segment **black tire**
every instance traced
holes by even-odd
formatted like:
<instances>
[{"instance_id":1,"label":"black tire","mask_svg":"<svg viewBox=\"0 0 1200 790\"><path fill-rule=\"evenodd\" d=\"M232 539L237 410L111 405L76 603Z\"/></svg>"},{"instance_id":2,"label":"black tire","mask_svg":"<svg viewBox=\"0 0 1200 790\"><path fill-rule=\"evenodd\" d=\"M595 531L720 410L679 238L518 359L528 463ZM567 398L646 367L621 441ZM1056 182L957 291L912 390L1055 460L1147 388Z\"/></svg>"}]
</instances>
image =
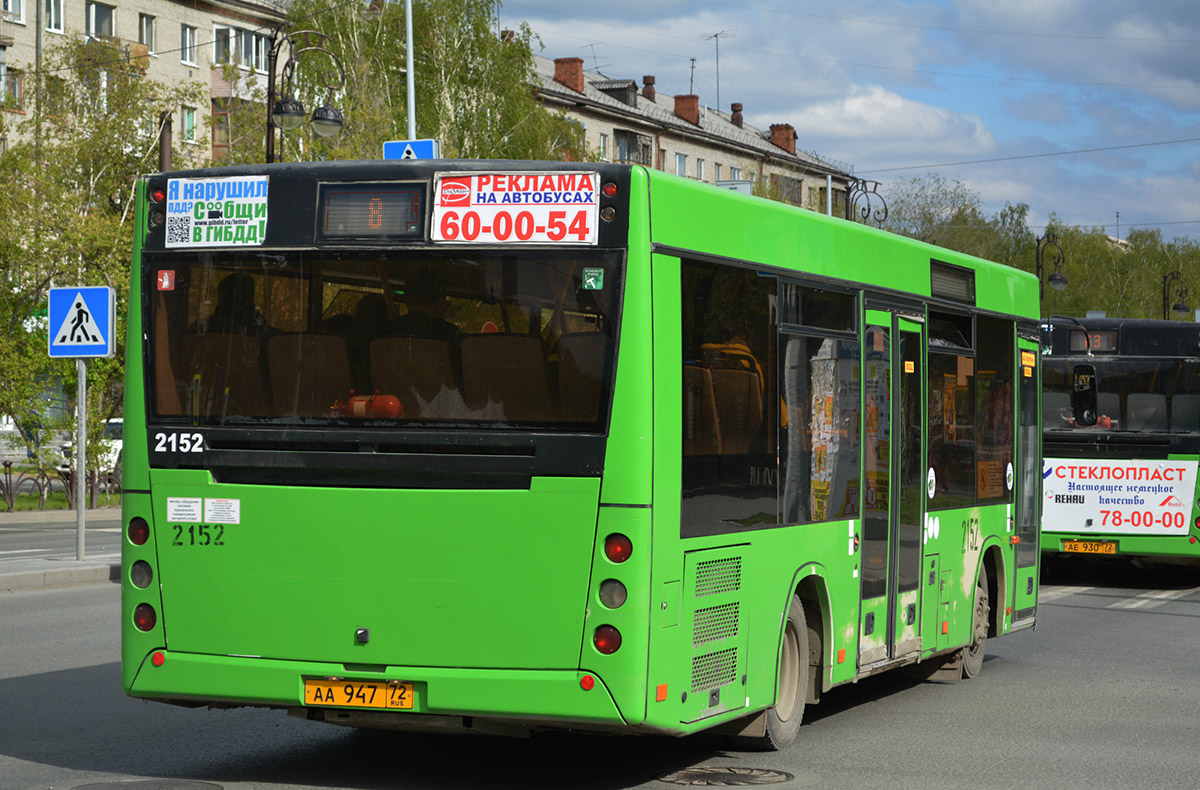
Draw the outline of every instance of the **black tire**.
<instances>
[{"instance_id":1,"label":"black tire","mask_svg":"<svg viewBox=\"0 0 1200 790\"><path fill-rule=\"evenodd\" d=\"M988 578L986 567L981 564L976 591L972 628L972 643L962 651L963 660L962 665L963 677L970 678L977 676L983 667L985 648L987 639L990 610L988 586Z\"/></svg>"},{"instance_id":2,"label":"black tire","mask_svg":"<svg viewBox=\"0 0 1200 790\"><path fill-rule=\"evenodd\" d=\"M778 666L776 704L766 712L766 732L764 736L739 738L740 744L747 748L768 751L783 749L795 741L803 716L807 694L809 662L808 630L804 610L800 600L794 596L791 600L781 639Z\"/></svg>"}]
</instances>

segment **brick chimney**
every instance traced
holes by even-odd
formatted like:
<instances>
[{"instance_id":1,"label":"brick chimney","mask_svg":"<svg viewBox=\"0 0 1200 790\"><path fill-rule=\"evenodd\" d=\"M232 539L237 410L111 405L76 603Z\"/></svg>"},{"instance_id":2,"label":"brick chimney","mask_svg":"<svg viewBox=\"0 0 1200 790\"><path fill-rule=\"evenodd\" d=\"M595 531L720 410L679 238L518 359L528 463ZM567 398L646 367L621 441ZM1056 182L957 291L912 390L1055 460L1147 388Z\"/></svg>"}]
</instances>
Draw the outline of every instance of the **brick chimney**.
<instances>
[{"instance_id":1,"label":"brick chimney","mask_svg":"<svg viewBox=\"0 0 1200 790\"><path fill-rule=\"evenodd\" d=\"M642 90L642 96L654 103L656 96L656 92L655 87L656 79L654 75L645 75L643 78L643 82L644 86Z\"/></svg>"},{"instance_id":2,"label":"brick chimney","mask_svg":"<svg viewBox=\"0 0 1200 790\"><path fill-rule=\"evenodd\" d=\"M743 127L743 103L731 103L731 114L730 119L733 124L739 128Z\"/></svg>"},{"instance_id":3,"label":"brick chimney","mask_svg":"<svg viewBox=\"0 0 1200 790\"><path fill-rule=\"evenodd\" d=\"M675 114L684 120L694 125L699 125L700 120L699 116L698 95L692 94L686 95L677 95L674 97L675 103Z\"/></svg>"},{"instance_id":4,"label":"brick chimney","mask_svg":"<svg viewBox=\"0 0 1200 790\"><path fill-rule=\"evenodd\" d=\"M583 64L583 59L579 57L555 58L555 81L579 93L583 93L584 89Z\"/></svg>"},{"instance_id":5,"label":"brick chimney","mask_svg":"<svg viewBox=\"0 0 1200 790\"><path fill-rule=\"evenodd\" d=\"M792 125L788 124L772 124L770 127L770 142L791 154L795 154L795 144L797 136Z\"/></svg>"}]
</instances>

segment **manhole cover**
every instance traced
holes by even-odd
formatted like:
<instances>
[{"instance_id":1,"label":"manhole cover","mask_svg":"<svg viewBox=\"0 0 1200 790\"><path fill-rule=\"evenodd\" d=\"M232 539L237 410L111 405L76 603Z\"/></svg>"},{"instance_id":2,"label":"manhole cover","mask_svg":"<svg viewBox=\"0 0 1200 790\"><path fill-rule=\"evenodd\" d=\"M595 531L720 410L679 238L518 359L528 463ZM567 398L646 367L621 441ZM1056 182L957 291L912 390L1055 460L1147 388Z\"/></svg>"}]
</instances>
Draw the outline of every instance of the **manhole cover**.
<instances>
[{"instance_id":1,"label":"manhole cover","mask_svg":"<svg viewBox=\"0 0 1200 790\"><path fill-rule=\"evenodd\" d=\"M137 779L130 782L102 782L98 784L81 784L75 790L222 790L220 785L207 782L189 782L183 779Z\"/></svg>"},{"instance_id":2,"label":"manhole cover","mask_svg":"<svg viewBox=\"0 0 1200 790\"><path fill-rule=\"evenodd\" d=\"M659 781L688 786L750 786L775 784L792 780L794 777L786 772L762 769L734 767L695 767L667 773L658 777Z\"/></svg>"}]
</instances>

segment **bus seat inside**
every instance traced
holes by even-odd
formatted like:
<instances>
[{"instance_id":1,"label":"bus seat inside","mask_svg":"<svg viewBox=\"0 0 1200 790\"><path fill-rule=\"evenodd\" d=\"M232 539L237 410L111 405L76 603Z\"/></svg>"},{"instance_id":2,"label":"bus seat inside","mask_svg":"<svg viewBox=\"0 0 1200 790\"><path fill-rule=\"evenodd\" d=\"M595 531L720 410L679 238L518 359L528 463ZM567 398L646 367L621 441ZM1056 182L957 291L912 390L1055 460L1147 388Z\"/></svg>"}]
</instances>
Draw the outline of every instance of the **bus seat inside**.
<instances>
[{"instance_id":1,"label":"bus seat inside","mask_svg":"<svg viewBox=\"0 0 1200 790\"><path fill-rule=\"evenodd\" d=\"M605 361L609 355L610 342L607 336L599 332L579 332L565 334L559 337L558 391L561 417L564 421L573 422L580 421L593 422L599 417Z\"/></svg>"},{"instance_id":2,"label":"bus seat inside","mask_svg":"<svg viewBox=\"0 0 1200 790\"><path fill-rule=\"evenodd\" d=\"M1127 398L1126 402L1128 414L1126 425L1129 430L1140 431L1167 431L1168 425L1167 405L1165 395L1154 393L1131 393Z\"/></svg>"},{"instance_id":3,"label":"bus seat inside","mask_svg":"<svg viewBox=\"0 0 1200 790\"><path fill-rule=\"evenodd\" d=\"M1173 431L1194 432L1200 431L1200 395L1186 394L1177 394L1171 398L1171 427Z\"/></svg>"},{"instance_id":4,"label":"bus seat inside","mask_svg":"<svg viewBox=\"0 0 1200 790\"><path fill-rule=\"evenodd\" d=\"M270 381L277 413L282 416L316 417L328 415L336 402L348 400L353 386L347 346L343 337L308 333L285 333L269 338L267 352Z\"/></svg>"},{"instance_id":5,"label":"bus seat inside","mask_svg":"<svg viewBox=\"0 0 1200 790\"><path fill-rule=\"evenodd\" d=\"M407 418L450 418L464 416L465 410L451 358L448 344L443 340L403 337L393 337L373 340L369 346L370 358L371 384L375 391L398 397L404 408L403 416Z\"/></svg>"},{"instance_id":6,"label":"bus seat inside","mask_svg":"<svg viewBox=\"0 0 1200 790\"><path fill-rule=\"evenodd\" d=\"M684 455L720 455L722 451L721 433L715 400L711 369L694 365L684 365Z\"/></svg>"},{"instance_id":7,"label":"bus seat inside","mask_svg":"<svg viewBox=\"0 0 1200 790\"><path fill-rule=\"evenodd\" d=\"M463 337L462 346L463 388L466 402L473 417L512 421L542 421L553 418L553 405L540 338L524 335L488 333Z\"/></svg>"},{"instance_id":8,"label":"bus seat inside","mask_svg":"<svg viewBox=\"0 0 1200 790\"><path fill-rule=\"evenodd\" d=\"M181 339L182 374L180 378L182 401L189 415L207 417L244 416L257 417L268 416L271 410L260 362L259 345L255 336L241 333L187 333Z\"/></svg>"}]
</instances>

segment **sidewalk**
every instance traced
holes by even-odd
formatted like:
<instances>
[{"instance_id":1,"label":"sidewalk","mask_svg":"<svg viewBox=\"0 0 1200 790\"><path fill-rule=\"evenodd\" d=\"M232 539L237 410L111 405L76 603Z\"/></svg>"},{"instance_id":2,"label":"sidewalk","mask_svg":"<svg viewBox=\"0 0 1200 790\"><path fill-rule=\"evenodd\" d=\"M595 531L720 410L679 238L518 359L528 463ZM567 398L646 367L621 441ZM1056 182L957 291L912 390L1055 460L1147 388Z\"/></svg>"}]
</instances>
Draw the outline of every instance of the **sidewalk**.
<instances>
[{"instance_id":1,"label":"sidewalk","mask_svg":"<svg viewBox=\"0 0 1200 790\"><path fill-rule=\"evenodd\" d=\"M13 591L114 581L120 578L120 552L102 552L95 549L87 549L85 536L85 560L77 560L74 540L68 548L54 549L35 557L0 555L0 594ZM70 530L73 538L76 513L72 510L0 512L0 528L18 524L41 525L55 525ZM85 514L86 529L97 527L121 527L121 510L114 508L88 509Z\"/></svg>"}]
</instances>

